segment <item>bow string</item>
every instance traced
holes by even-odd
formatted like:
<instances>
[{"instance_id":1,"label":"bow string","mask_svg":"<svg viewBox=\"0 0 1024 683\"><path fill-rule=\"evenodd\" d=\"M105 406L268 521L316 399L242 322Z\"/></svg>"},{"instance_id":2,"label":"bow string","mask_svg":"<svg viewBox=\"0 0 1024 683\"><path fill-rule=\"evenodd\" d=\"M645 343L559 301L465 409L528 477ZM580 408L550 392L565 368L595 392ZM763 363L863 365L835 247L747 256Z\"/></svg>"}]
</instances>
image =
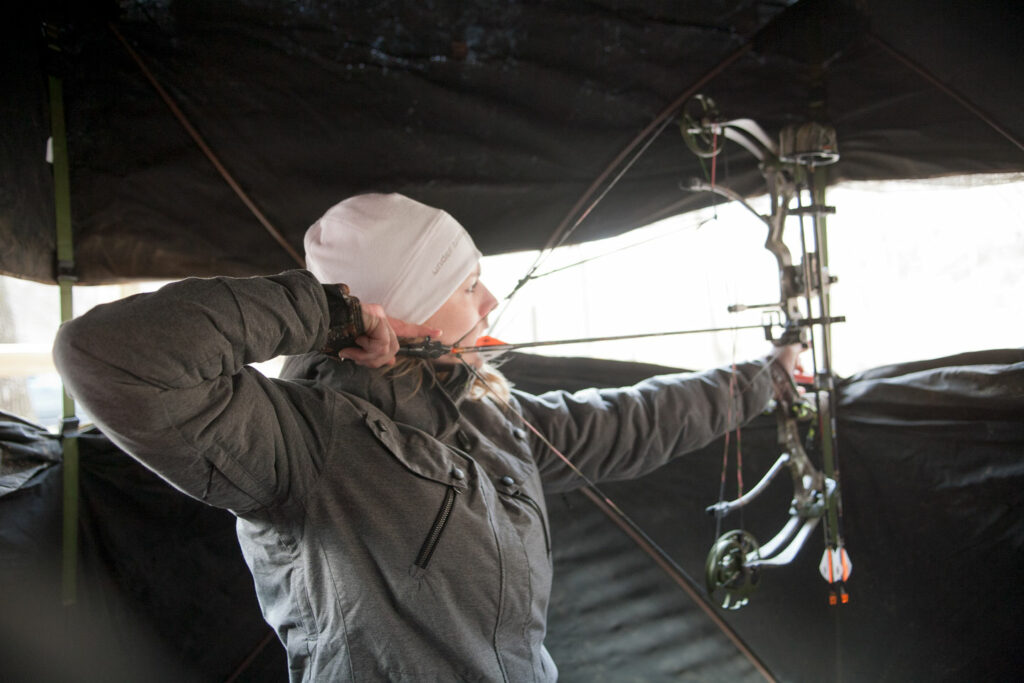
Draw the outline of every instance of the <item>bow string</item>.
<instances>
[{"instance_id":1,"label":"bow string","mask_svg":"<svg viewBox=\"0 0 1024 683\"><path fill-rule=\"evenodd\" d=\"M831 325L845 319L831 315L828 290L834 279L827 271L825 216L835 211L824 204L824 166L838 158L833 131L819 124L806 124L803 128L783 131L777 147L751 119L720 121L709 98L699 99L703 111L699 122L684 114L679 124L688 147L700 155L701 139L711 138L711 160L722 150L719 139L735 141L758 158L766 183L771 212L764 216L714 179L710 186L695 182L690 189L709 192L739 201L764 222L768 233L764 245L778 265L780 297L778 303L735 305L730 310L764 309L762 324L610 337L603 340L762 328L766 337L778 346L802 342L812 351L813 376L804 379L813 398L804 396L786 371L773 378L777 394L772 411L776 420L779 457L757 484L733 501L720 501L707 509L719 521L750 503L785 469L791 474L793 494L789 517L782 529L764 545L740 527L717 537L706 560L704 590L619 507L538 430L492 390L490 394L529 429L584 482L581 491L632 538L680 586L769 682L776 679L713 606L734 609L747 605L764 569L790 564L823 518L825 549L819 569L831 586L830 603L847 602L845 583L853 569L842 539L834 408L835 382L831 367ZM500 354L515 348L593 341L586 339L509 344L485 337L472 346L451 346L428 340L404 346L403 353L428 357L452 354L486 387L488 381L462 357L467 353ZM575 220L568 217L506 299L499 318L515 294L530 280L548 253L565 242L625 172L625 168ZM797 263L782 238L788 217L800 221L801 259ZM667 125L666 120L647 128L658 132L643 144L627 165L627 170ZM814 466L801 432L807 431L807 445L824 460L821 468ZM804 219L810 219L814 252L808 248ZM781 373L779 368L769 360L761 372ZM807 206L801 202L804 191L812 198ZM812 423L810 430L800 430L804 420ZM597 182L588 193L596 192Z\"/></svg>"}]
</instances>

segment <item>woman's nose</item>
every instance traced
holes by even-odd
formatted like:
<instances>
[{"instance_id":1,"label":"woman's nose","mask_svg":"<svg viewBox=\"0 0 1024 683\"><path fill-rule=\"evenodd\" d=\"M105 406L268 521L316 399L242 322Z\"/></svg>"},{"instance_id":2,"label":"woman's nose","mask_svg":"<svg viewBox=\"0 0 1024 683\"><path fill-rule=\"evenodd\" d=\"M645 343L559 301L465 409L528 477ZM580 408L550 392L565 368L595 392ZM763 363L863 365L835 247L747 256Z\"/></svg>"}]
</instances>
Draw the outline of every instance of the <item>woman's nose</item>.
<instances>
[{"instance_id":1,"label":"woman's nose","mask_svg":"<svg viewBox=\"0 0 1024 683\"><path fill-rule=\"evenodd\" d=\"M483 295L480 307L480 313L482 317L487 315L496 308L498 303L497 300L487 287L481 283L481 286L483 290Z\"/></svg>"}]
</instances>

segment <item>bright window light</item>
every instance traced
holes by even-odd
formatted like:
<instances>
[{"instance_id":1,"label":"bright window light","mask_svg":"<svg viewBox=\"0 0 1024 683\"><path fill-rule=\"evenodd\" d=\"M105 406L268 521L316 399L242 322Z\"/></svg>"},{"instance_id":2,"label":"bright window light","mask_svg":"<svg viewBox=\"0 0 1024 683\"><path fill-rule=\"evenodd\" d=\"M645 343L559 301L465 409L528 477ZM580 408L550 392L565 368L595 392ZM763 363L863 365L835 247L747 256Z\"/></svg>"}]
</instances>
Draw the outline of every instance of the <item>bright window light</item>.
<instances>
[{"instance_id":1,"label":"bright window light","mask_svg":"<svg viewBox=\"0 0 1024 683\"><path fill-rule=\"evenodd\" d=\"M830 272L840 279L832 288L832 312L848 320L834 326L833 365L840 376L891 363L932 358L968 351L1020 347L1024 342L1024 282L1024 178L1018 175L844 184L829 189L827 201L838 212L827 219ZM670 219L612 238L557 250L540 266L539 274L594 257L598 258L529 283L513 299L491 333L506 342L560 339L758 324L761 312L727 313L729 304L757 304L779 300L776 260L764 249L765 226L739 204L725 203L718 207ZM540 348L537 353L648 362L677 367L702 368L760 356L769 348L761 332L755 330L703 335L670 337ZM536 251L484 258L483 279L499 299L510 291L534 261ZM786 228L788 245L799 260L798 222L791 218ZM765 200L752 202L759 212L767 212Z\"/></svg>"},{"instance_id":2,"label":"bright window light","mask_svg":"<svg viewBox=\"0 0 1024 683\"><path fill-rule=\"evenodd\" d=\"M51 350L60 321L59 287L0 275L0 410L11 413L54 431L58 430L62 414L61 383L52 361ZM155 290L166 283L154 281L113 285L75 287L73 291L73 308L76 317L99 304L119 299L139 292ZM88 416L79 415L87 422Z\"/></svg>"}]
</instances>

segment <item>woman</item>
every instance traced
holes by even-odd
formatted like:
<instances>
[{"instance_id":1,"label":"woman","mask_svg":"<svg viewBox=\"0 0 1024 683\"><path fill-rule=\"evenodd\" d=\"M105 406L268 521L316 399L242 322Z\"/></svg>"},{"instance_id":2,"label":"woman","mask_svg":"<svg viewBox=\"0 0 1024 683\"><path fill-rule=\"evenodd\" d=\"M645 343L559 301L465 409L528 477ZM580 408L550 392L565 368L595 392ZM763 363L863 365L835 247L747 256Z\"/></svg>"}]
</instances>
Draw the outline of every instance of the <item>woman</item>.
<instances>
[{"instance_id":1,"label":"woman","mask_svg":"<svg viewBox=\"0 0 1024 683\"><path fill-rule=\"evenodd\" d=\"M499 374L478 359L429 361L396 357L399 338L431 336L452 344L480 333L496 300L479 281L479 254L465 230L448 214L399 195L361 195L337 204L306 233L308 268L271 277L191 279L98 308L62 327L54 355L70 391L110 438L181 491L236 514L238 535L265 616L286 646L291 680L556 680L557 670L543 645L552 567L545 492L570 490L584 483L573 467L593 481L638 477L759 414L773 394L769 359L737 365L738 388L730 395L728 370L658 377L621 390L531 395L511 391ZM267 379L247 364L291 354L281 379ZM798 349L784 348L773 364L791 373ZM574 463L571 468L520 421L520 415Z\"/></svg>"}]
</instances>

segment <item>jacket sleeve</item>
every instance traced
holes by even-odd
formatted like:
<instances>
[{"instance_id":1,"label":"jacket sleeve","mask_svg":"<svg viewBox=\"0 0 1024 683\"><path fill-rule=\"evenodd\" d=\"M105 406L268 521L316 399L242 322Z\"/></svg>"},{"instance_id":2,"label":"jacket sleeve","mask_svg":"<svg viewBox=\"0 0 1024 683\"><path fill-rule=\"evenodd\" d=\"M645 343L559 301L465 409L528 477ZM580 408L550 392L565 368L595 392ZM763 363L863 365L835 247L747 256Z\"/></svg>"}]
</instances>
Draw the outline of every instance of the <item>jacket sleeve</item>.
<instances>
[{"instance_id":1,"label":"jacket sleeve","mask_svg":"<svg viewBox=\"0 0 1024 683\"><path fill-rule=\"evenodd\" d=\"M100 306L61 327L54 346L54 359L69 392L109 438L174 486L200 500L241 513L280 503L316 471L329 435L331 395L309 385L268 379L246 364L265 361L279 355L303 353L323 345L329 324L324 288L307 271L290 271L273 277L190 279L166 286L159 291Z\"/></svg>"},{"instance_id":2,"label":"jacket sleeve","mask_svg":"<svg viewBox=\"0 0 1024 683\"><path fill-rule=\"evenodd\" d=\"M704 372L657 376L630 387L618 389L589 389L572 394L558 390L537 396L516 392L515 396L525 419L533 425L587 477L594 482L637 478L685 453L701 448L716 438L756 417L768 404L772 394L772 383L765 361L736 364L736 385L730 393L731 368L720 368ZM563 491L581 487L584 483L578 475L535 436L534 451L547 492Z\"/></svg>"}]
</instances>

